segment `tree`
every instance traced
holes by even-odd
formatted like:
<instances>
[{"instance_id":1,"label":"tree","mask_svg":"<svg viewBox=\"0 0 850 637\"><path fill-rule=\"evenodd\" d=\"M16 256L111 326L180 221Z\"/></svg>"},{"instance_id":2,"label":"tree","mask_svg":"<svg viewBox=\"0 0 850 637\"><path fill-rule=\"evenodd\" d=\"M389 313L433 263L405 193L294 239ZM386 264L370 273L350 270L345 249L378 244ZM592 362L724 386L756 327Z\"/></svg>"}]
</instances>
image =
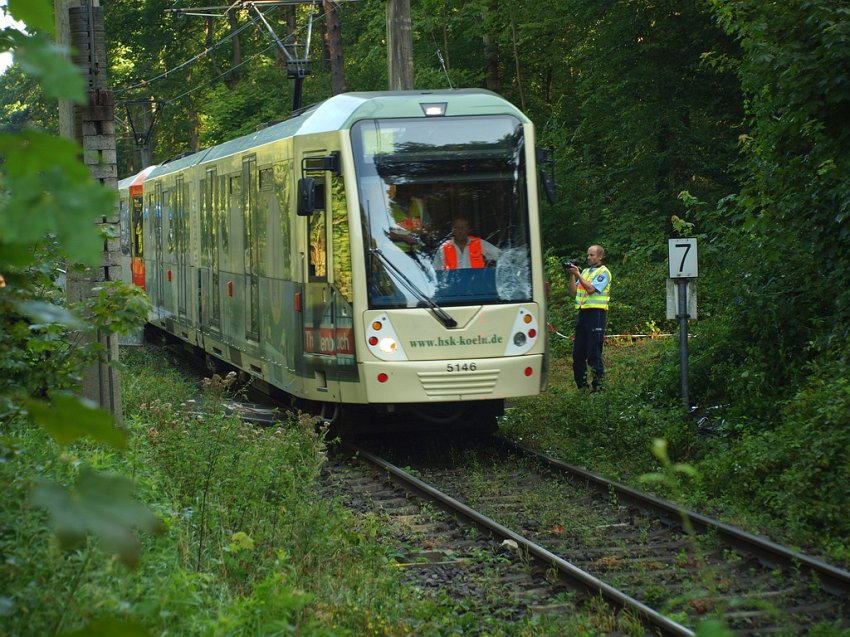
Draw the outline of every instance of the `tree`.
<instances>
[{"instance_id":1,"label":"tree","mask_svg":"<svg viewBox=\"0 0 850 637\"><path fill-rule=\"evenodd\" d=\"M731 310L738 324L750 334L752 358L766 374L765 390L785 393L788 383L799 381L806 371L806 363L826 349L846 358L850 307L850 193L846 177L850 168L850 134L846 126L850 113L850 6L839 0L798 0L780 3L773 2L712 0L713 11L727 32L739 41L743 54L737 70L746 98L746 133L741 136L743 186L737 203L744 230L731 237L738 251L752 262L746 285ZM811 284L812 280L826 282L822 299Z\"/></svg>"}]
</instances>

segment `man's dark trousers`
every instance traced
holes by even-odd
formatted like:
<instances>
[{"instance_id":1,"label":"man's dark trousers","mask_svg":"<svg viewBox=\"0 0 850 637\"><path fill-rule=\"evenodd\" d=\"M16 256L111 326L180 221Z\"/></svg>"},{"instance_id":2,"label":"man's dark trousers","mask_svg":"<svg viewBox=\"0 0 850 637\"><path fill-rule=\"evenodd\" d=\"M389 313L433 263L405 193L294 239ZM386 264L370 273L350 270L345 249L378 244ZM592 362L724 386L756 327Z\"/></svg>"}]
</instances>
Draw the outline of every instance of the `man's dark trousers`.
<instances>
[{"instance_id":1,"label":"man's dark trousers","mask_svg":"<svg viewBox=\"0 0 850 637\"><path fill-rule=\"evenodd\" d=\"M580 389L587 386L586 372L589 365L593 373L593 389L599 389L604 375L602 352L607 316L607 311L602 309L581 309L577 320L573 350L573 367L575 382Z\"/></svg>"}]
</instances>

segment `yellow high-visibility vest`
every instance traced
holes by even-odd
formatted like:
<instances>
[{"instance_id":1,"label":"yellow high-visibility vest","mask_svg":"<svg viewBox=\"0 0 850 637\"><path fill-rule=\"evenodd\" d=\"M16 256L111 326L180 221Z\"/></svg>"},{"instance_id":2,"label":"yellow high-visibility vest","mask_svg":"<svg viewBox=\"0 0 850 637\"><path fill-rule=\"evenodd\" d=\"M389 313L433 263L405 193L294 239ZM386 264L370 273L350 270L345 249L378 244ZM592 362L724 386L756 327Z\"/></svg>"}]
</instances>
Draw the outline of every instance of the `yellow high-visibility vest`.
<instances>
[{"instance_id":1,"label":"yellow high-visibility vest","mask_svg":"<svg viewBox=\"0 0 850 637\"><path fill-rule=\"evenodd\" d=\"M608 281L604 289L600 292L589 294L580 283L577 282L576 289L575 306L579 309L602 309L607 310L610 296L610 288L612 276L606 266L603 265L596 268L587 268L582 271L581 277L592 285L594 280L601 274L608 274Z\"/></svg>"}]
</instances>

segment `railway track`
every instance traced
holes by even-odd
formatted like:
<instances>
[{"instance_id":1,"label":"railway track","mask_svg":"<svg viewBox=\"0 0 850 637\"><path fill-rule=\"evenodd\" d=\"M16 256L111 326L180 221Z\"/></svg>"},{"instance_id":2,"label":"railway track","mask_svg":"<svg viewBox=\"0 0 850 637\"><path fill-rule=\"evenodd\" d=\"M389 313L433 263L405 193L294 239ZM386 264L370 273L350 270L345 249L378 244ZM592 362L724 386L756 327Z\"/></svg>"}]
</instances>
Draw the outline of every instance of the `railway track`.
<instances>
[{"instance_id":1,"label":"railway track","mask_svg":"<svg viewBox=\"0 0 850 637\"><path fill-rule=\"evenodd\" d=\"M353 509L377 510L410 531L406 548L396 560L414 585L473 600L470 609L505 619L528 615L549 617L580 612L580 599L603 599L620 612L620 625L639 620L651 634L692 635L699 622L717 616L737 635L846 635L850 629L850 573L691 511L686 516L696 533L685 533L681 511L669 502L610 481L598 475L497 438L452 439L432 435L387 443L376 438L344 445L359 460L330 463L325 477L334 485L327 493L340 494ZM280 406L231 401L226 409L258 424L274 422L280 415ZM450 515L444 520L431 519L422 501L432 502ZM457 519L480 531L474 537L456 524ZM355 469L363 461L378 471ZM634 634L617 628L611 634ZM485 598L485 607L473 608Z\"/></svg>"},{"instance_id":2,"label":"railway track","mask_svg":"<svg viewBox=\"0 0 850 637\"><path fill-rule=\"evenodd\" d=\"M599 598L641 621L652 634L693 635L698 623L711 618L722 620L733 633L743 635L839 635L850 626L850 573L695 513L687 515L697 533L685 533L680 511L670 503L501 440L491 439L487 443L409 440L396 445L370 442L347 445L351 453L405 490L434 503L453 517L479 529L498 548L505 541L537 563L537 598L525 604L527 613L558 605L547 602L563 590L580 590L588 598Z\"/></svg>"}]
</instances>

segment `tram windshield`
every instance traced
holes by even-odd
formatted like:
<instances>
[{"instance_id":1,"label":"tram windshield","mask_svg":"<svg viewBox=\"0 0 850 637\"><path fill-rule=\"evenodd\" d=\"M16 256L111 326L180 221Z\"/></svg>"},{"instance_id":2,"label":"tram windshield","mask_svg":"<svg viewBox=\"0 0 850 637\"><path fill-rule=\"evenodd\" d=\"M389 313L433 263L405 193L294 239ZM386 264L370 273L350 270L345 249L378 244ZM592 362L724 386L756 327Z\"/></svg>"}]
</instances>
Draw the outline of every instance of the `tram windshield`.
<instances>
[{"instance_id":1,"label":"tram windshield","mask_svg":"<svg viewBox=\"0 0 850 637\"><path fill-rule=\"evenodd\" d=\"M531 300L531 275L528 208L522 122L511 116L475 116L360 121L351 129L364 233L370 308L424 307L434 304L442 306L517 302Z\"/></svg>"}]
</instances>

